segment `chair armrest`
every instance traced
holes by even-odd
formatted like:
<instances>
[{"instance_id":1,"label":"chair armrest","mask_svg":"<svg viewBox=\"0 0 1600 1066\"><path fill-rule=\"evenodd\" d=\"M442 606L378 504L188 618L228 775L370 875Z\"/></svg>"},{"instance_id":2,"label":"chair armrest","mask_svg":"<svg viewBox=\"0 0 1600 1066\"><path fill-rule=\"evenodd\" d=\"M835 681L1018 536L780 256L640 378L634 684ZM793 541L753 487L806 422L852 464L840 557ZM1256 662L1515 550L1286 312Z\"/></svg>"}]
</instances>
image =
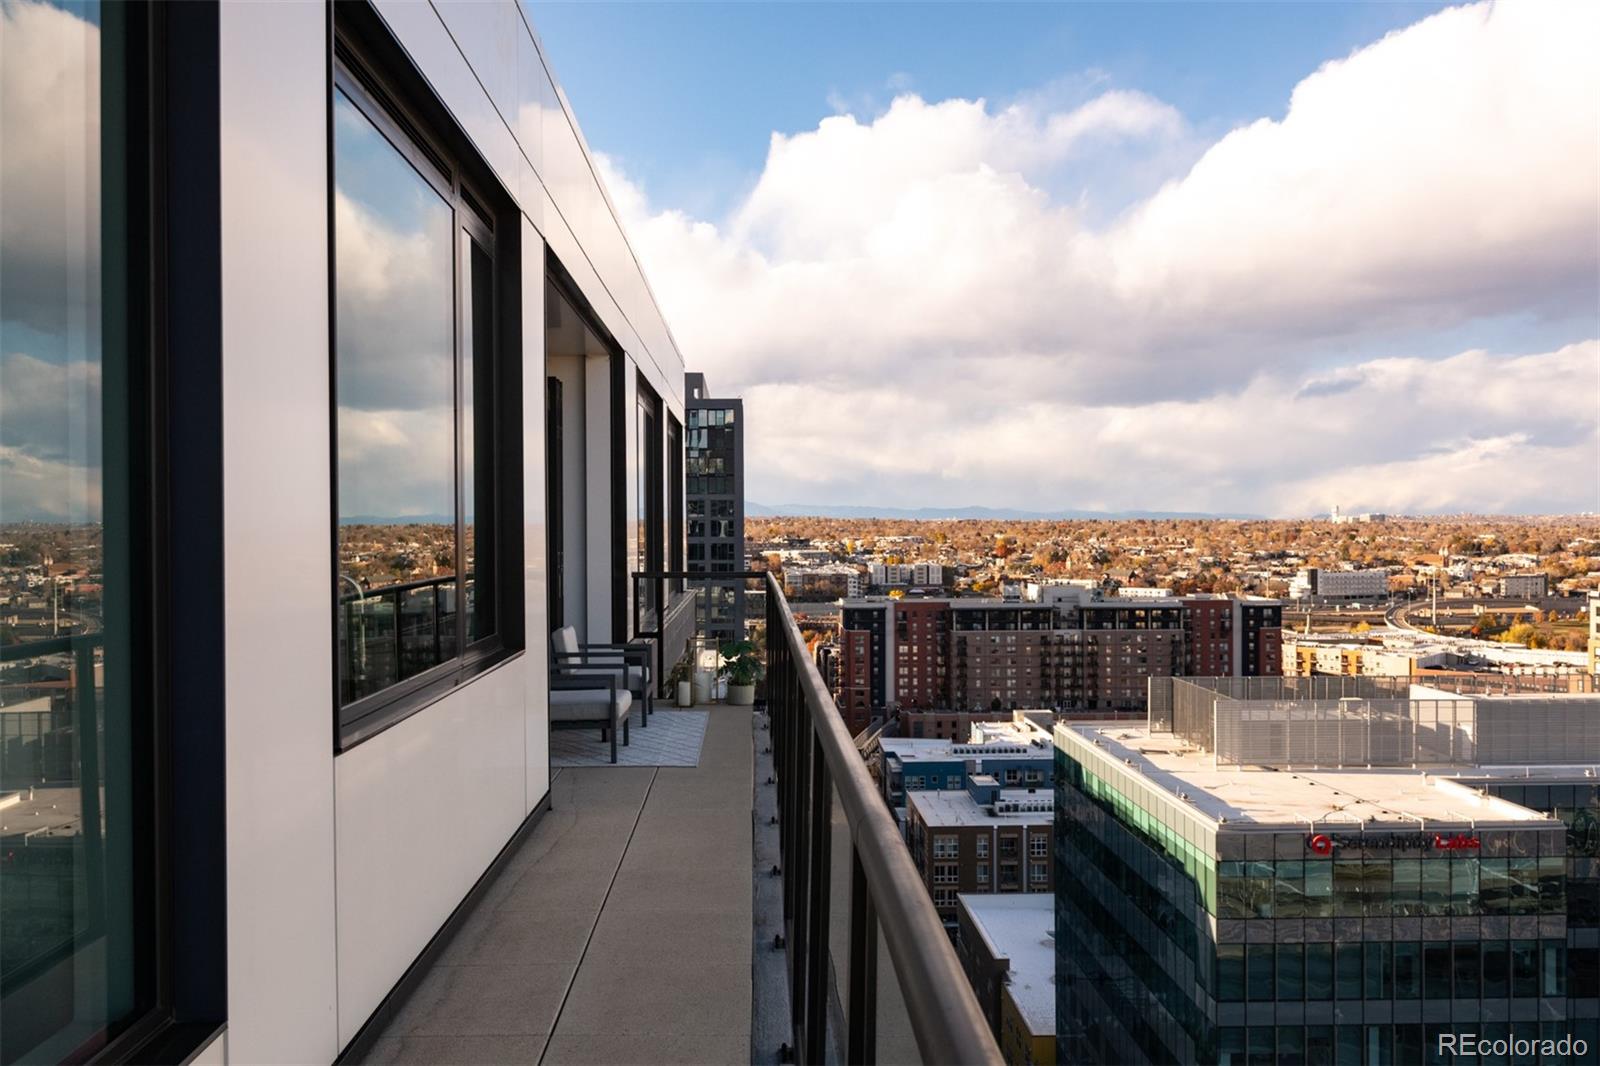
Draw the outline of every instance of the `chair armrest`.
<instances>
[{"instance_id":1,"label":"chair armrest","mask_svg":"<svg viewBox=\"0 0 1600 1066\"><path fill-rule=\"evenodd\" d=\"M579 645L580 649L589 650L618 651L625 651L649 654L653 648L649 642L640 640L628 642L586 642Z\"/></svg>"},{"instance_id":2,"label":"chair armrest","mask_svg":"<svg viewBox=\"0 0 1600 1066\"><path fill-rule=\"evenodd\" d=\"M608 690L614 699L618 689L619 678L616 672L607 670L593 671L577 671L561 668L552 669L549 681L550 689L569 690Z\"/></svg>"},{"instance_id":3,"label":"chair armrest","mask_svg":"<svg viewBox=\"0 0 1600 1066\"><path fill-rule=\"evenodd\" d=\"M620 675L628 669L629 663L623 658L612 656L599 658L582 653L553 653L551 655L551 669L577 673L586 672L591 674L612 673Z\"/></svg>"},{"instance_id":4,"label":"chair armrest","mask_svg":"<svg viewBox=\"0 0 1600 1066\"><path fill-rule=\"evenodd\" d=\"M650 667L653 657L652 649L643 645L583 645L578 652L552 652L552 657L576 661L617 663L622 662L645 667Z\"/></svg>"}]
</instances>

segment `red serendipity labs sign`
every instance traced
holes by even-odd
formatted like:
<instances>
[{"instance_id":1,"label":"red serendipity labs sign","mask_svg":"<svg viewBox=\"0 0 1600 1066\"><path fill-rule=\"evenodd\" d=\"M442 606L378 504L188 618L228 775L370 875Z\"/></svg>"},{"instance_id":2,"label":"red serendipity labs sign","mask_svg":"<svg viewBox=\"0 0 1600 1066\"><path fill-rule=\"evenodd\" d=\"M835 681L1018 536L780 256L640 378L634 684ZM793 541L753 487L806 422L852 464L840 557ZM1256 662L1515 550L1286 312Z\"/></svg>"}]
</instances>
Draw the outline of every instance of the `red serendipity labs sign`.
<instances>
[{"instance_id":1,"label":"red serendipity labs sign","mask_svg":"<svg viewBox=\"0 0 1600 1066\"><path fill-rule=\"evenodd\" d=\"M1329 856L1338 848L1367 848L1457 851L1475 851L1481 849L1481 841L1479 837L1466 834L1408 833L1367 836L1343 834L1318 834L1307 837L1306 846L1311 853L1321 856Z\"/></svg>"}]
</instances>

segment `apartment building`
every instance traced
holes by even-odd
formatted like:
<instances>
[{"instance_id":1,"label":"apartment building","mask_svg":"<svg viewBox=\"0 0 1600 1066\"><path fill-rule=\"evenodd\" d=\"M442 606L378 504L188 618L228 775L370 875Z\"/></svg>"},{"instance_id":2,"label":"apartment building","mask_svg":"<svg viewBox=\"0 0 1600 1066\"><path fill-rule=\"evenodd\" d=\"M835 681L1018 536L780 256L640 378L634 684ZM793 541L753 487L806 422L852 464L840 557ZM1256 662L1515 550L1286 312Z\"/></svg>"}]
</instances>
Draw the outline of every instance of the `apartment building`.
<instances>
[{"instance_id":1,"label":"apartment building","mask_svg":"<svg viewBox=\"0 0 1600 1066\"><path fill-rule=\"evenodd\" d=\"M1053 898L1043 893L1011 894L963 893L957 895L956 951L995 1034L1004 1060L1013 1066L1046 1066L1055 1062L1056 1050L1054 916Z\"/></svg>"},{"instance_id":2,"label":"apartment building","mask_svg":"<svg viewBox=\"0 0 1600 1066\"><path fill-rule=\"evenodd\" d=\"M836 703L851 735L857 735L868 727L872 719L874 684L870 631L844 629L839 635L837 644L835 695Z\"/></svg>"},{"instance_id":3,"label":"apartment building","mask_svg":"<svg viewBox=\"0 0 1600 1066\"><path fill-rule=\"evenodd\" d=\"M957 893L1016 893L1053 891L1054 872L1051 857L1055 801L1050 788L1004 788L992 774L973 774L961 790L907 792L906 831L911 855L933 900L936 911L953 934L957 919Z\"/></svg>"},{"instance_id":4,"label":"apartment building","mask_svg":"<svg viewBox=\"0 0 1600 1066\"><path fill-rule=\"evenodd\" d=\"M1005 723L1011 720L1013 712L976 711L928 710L901 709L897 716L899 725L898 734L903 737L918 739L957 739L969 736L973 725L980 723Z\"/></svg>"},{"instance_id":5,"label":"apartment building","mask_svg":"<svg viewBox=\"0 0 1600 1066\"><path fill-rule=\"evenodd\" d=\"M1549 595L1549 576L1544 573L1505 574L1496 580L1496 592L1499 597L1509 599L1540 600Z\"/></svg>"},{"instance_id":6,"label":"apartment building","mask_svg":"<svg viewBox=\"0 0 1600 1066\"><path fill-rule=\"evenodd\" d=\"M1591 591L1587 600L1588 634L1587 657L1589 673L1600 676L1600 591Z\"/></svg>"},{"instance_id":7,"label":"apartment building","mask_svg":"<svg viewBox=\"0 0 1600 1066\"><path fill-rule=\"evenodd\" d=\"M1279 601L1256 597L1108 597L1079 586L1039 586L1034 599L845 600L842 610L847 629L869 634L868 653L874 678L882 676L885 684L872 694L875 709L949 710L984 713L1034 706L1093 712L1112 712L1142 708L1149 676L1272 676L1281 672L1282 607ZM924 642L942 627L948 638L944 655ZM892 643L870 634L893 625L898 635Z\"/></svg>"},{"instance_id":8,"label":"apartment building","mask_svg":"<svg viewBox=\"0 0 1600 1066\"><path fill-rule=\"evenodd\" d=\"M1389 593L1389 571L1378 569L1331 570L1316 568L1303 568L1290 582L1289 595L1294 600L1381 602L1387 600Z\"/></svg>"},{"instance_id":9,"label":"apartment building","mask_svg":"<svg viewBox=\"0 0 1600 1066\"><path fill-rule=\"evenodd\" d=\"M1018 707L1048 706L1062 702L1061 665L1056 654L1057 613L1053 608L991 600L950 601L949 705L959 709L1003 711Z\"/></svg>"},{"instance_id":10,"label":"apartment building","mask_svg":"<svg viewBox=\"0 0 1600 1066\"><path fill-rule=\"evenodd\" d=\"M1113 600L1085 603L1079 610L1080 626L1067 647L1078 650L1082 671L1069 679L1065 694L1068 704L1092 709L1136 708L1142 706L1148 677L1178 676L1183 672L1184 654L1183 610L1179 602L1161 600L1122 602Z\"/></svg>"},{"instance_id":11,"label":"apartment building","mask_svg":"<svg viewBox=\"0 0 1600 1066\"><path fill-rule=\"evenodd\" d=\"M686 425L683 455L687 517L686 570L692 574L743 571L746 565L744 467L745 415L741 398L714 396L701 372L685 374ZM704 634L719 643L744 638L747 601L743 581L731 581L726 584L706 583L698 608Z\"/></svg>"},{"instance_id":12,"label":"apartment building","mask_svg":"<svg viewBox=\"0 0 1600 1066\"><path fill-rule=\"evenodd\" d=\"M1049 786L1053 769L1050 753L1050 727L1054 717L1049 711L1016 711L1007 722L973 722L969 732L956 739L946 740L880 736L875 755L875 776L890 808L904 808L907 792L967 789L973 774L989 774L1006 788L1036 788Z\"/></svg>"},{"instance_id":13,"label":"apartment building","mask_svg":"<svg viewBox=\"0 0 1600 1066\"><path fill-rule=\"evenodd\" d=\"M890 704L890 693L893 688L890 676L893 665L894 648L889 640L893 601L886 598L870 598L854 601L845 600L841 608L841 678L855 678L859 674L854 664L861 663L867 680L867 705L865 715L857 728L854 716L851 722L851 734L858 733L874 714L881 714ZM853 696L850 700L840 702L849 704L851 716L858 714ZM863 641L849 641L852 636L863 637Z\"/></svg>"},{"instance_id":14,"label":"apartment building","mask_svg":"<svg viewBox=\"0 0 1600 1066\"><path fill-rule=\"evenodd\" d=\"M1235 613L1233 598L1222 595L1205 594L1183 597L1185 611L1184 645L1185 674L1204 676L1231 676L1237 659L1234 647Z\"/></svg>"},{"instance_id":15,"label":"apartment building","mask_svg":"<svg viewBox=\"0 0 1600 1066\"><path fill-rule=\"evenodd\" d=\"M914 708L928 708L948 706L950 696L947 657L949 650L950 611L946 602L903 600L895 603L892 610L892 639L895 651L893 680L899 705Z\"/></svg>"},{"instance_id":16,"label":"apartment building","mask_svg":"<svg viewBox=\"0 0 1600 1066\"><path fill-rule=\"evenodd\" d=\"M786 595L794 599L810 601L831 601L846 596L852 587L859 588L858 573L852 566L836 563L806 565L785 565L783 569L783 583Z\"/></svg>"},{"instance_id":17,"label":"apartment building","mask_svg":"<svg viewBox=\"0 0 1600 1066\"><path fill-rule=\"evenodd\" d=\"M879 587L910 586L918 588L936 588L942 586L945 580L945 569L941 564L929 562L891 564L871 563L868 567L868 577L871 584Z\"/></svg>"},{"instance_id":18,"label":"apartment building","mask_svg":"<svg viewBox=\"0 0 1600 1066\"><path fill-rule=\"evenodd\" d=\"M1239 596L1234 599L1235 624L1233 628L1239 639L1234 658L1239 665L1233 676L1273 676L1281 673L1283 633L1282 606L1280 601L1258 596ZM1212 674L1206 671L1186 670L1188 676L1230 676L1227 672Z\"/></svg>"}]
</instances>

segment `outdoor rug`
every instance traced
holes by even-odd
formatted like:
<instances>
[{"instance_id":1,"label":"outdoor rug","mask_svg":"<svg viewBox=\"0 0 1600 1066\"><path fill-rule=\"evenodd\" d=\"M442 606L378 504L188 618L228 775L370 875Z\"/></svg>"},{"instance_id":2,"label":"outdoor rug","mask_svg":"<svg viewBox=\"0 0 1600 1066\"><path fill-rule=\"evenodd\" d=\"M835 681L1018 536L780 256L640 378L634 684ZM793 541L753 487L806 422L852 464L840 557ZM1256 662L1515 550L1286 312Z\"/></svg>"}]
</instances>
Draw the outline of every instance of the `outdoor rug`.
<instances>
[{"instance_id":1,"label":"outdoor rug","mask_svg":"<svg viewBox=\"0 0 1600 1066\"><path fill-rule=\"evenodd\" d=\"M618 744L618 766L649 766L694 767L698 765L709 714L703 710L677 710L662 706L650 716L648 728L634 720L630 728L630 744ZM609 740L601 742L597 727L590 729L566 729L552 731L550 737L550 762L553 767L611 766Z\"/></svg>"}]
</instances>

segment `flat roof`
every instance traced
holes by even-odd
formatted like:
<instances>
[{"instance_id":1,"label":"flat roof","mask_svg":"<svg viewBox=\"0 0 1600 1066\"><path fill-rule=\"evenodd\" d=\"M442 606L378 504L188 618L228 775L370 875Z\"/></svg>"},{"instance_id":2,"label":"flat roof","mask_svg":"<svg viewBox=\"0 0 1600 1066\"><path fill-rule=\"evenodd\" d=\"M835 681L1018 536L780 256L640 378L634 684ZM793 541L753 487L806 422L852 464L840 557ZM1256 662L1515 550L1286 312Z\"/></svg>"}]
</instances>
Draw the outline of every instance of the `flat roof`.
<instances>
[{"instance_id":1,"label":"flat roof","mask_svg":"<svg viewBox=\"0 0 1600 1066\"><path fill-rule=\"evenodd\" d=\"M960 761L970 758L1053 758L1053 746L1042 731L1037 736L1010 738L991 738L982 742L960 741L949 739L880 737L879 744L886 758L892 757L904 764L922 761Z\"/></svg>"},{"instance_id":2,"label":"flat roof","mask_svg":"<svg viewBox=\"0 0 1600 1066\"><path fill-rule=\"evenodd\" d=\"M1010 969L1006 985L1031 1031L1037 1035L1054 1033L1056 1025L1054 914L1054 896L1050 893L962 894L958 898L971 916L979 934L984 937L992 954L1009 959Z\"/></svg>"},{"instance_id":3,"label":"flat roof","mask_svg":"<svg viewBox=\"0 0 1600 1066\"><path fill-rule=\"evenodd\" d=\"M1273 769L1254 767L1216 767L1212 754L1199 749L1174 734L1151 731L1142 724L1057 726L1100 748L1112 761L1211 821L1305 828L1311 825L1353 828L1368 824L1397 829L1421 829L1433 824L1529 827L1561 825L1559 821L1515 803L1481 794L1459 781L1503 777L1508 783L1526 776L1529 768L1466 767L1442 773L1405 768ZM1567 767L1567 777L1582 777L1588 766Z\"/></svg>"},{"instance_id":4,"label":"flat roof","mask_svg":"<svg viewBox=\"0 0 1600 1066\"><path fill-rule=\"evenodd\" d=\"M1049 787L1035 790L1019 789L1000 789L1000 801L1042 804L1042 809L995 814L990 813L987 805L980 805L966 790L920 791L907 791L907 807L915 806L926 824L935 828L984 826L1054 824L1054 793Z\"/></svg>"}]
</instances>

